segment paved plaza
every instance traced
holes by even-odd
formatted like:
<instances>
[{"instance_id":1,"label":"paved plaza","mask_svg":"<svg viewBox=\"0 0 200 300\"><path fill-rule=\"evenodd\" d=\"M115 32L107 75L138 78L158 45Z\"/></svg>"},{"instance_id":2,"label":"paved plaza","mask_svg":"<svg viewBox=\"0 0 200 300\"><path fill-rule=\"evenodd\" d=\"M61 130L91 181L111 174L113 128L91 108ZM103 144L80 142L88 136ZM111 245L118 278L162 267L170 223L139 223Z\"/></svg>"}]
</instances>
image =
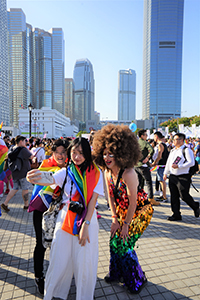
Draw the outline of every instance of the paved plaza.
<instances>
[{"instance_id":1,"label":"paved plaza","mask_svg":"<svg viewBox=\"0 0 200 300\"><path fill-rule=\"evenodd\" d=\"M192 211L185 203L181 202L182 222L169 222L166 218L171 215L170 203L164 203L160 206L156 207L154 213L151 223L138 242L136 250L141 266L147 277L148 282L141 292L137 295L129 294L124 287L117 284L110 285L104 282L103 278L108 273L109 263L109 240L111 220L111 213L108 211L105 199L99 198L99 212L102 217L99 221L99 258L98 275L95 293L95 299L102 300L124 300L128 299L157 300L190 299L195 300L200 299L200 218L195 218ZM10 211L7 215L4 211L0 219L0 300L16 299L35 300L43 298L37 292L34 281L33 260L33 252L35 244L35 236L32 219L32 213L28 213L23 210L23 202L20 190L11 200L9 204ZM72 281L70 292L67 300L75 300L75 285ZM193 181L196 187L200 189L200 175L195 175ZM200 200L200 194L191 187L191 193L195 200ZM48 266L49 250L45 254L45 271ZM2 203L6 196L0 199Z\"/></svg>"}]
</instances>

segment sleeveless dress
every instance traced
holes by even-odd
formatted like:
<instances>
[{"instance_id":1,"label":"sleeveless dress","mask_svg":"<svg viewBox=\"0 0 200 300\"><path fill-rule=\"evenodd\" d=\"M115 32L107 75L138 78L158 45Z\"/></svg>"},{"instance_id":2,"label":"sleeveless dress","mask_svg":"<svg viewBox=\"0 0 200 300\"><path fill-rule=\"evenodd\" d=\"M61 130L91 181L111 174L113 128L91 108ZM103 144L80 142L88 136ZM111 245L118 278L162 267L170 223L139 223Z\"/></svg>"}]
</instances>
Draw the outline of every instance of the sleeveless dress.
<instances>
[{"instance_id":1,"label":"sleeveless dress","mask_svg":"<svg viewBox=\"0 0 200 300\"><path fill-rule=\"evenodd\" d=\"M131 293L139 293L143 285L147 280L143 271L138 261L137 255L134 249L136 241L138 240L141 235L140 233L133 232L133 219L129 228L129 233L130 239L123 244L123 239L120 239L120 231L118 230L113 238L110 238L110 259L109 276L112 281L120 281L123 277L123 283L128 289ZM124 219L125 220L129 204L126 185L121 177L119 184L118 190L118 194L115 205L116 209L116 214L121 227L122 227ZM113 179L111 174L109 185L109 192L111 197L115 197L113 191L114 191L115 187ZM132 218L134 219L137 213L137 211Z\"/></svg>"}]
</instances>

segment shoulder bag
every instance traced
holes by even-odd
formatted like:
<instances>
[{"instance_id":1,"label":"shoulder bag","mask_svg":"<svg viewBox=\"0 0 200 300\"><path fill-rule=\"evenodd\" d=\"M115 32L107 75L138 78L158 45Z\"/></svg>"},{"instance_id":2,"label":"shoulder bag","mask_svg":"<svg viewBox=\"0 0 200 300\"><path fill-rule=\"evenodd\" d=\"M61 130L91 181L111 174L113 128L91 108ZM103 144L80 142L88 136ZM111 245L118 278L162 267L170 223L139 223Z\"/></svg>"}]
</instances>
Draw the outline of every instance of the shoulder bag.
<instances>
[{"instance_id":1,"label":"shoulder bag","mask_svg":"<svg viewBox=\"0 0 200 300\"><path fill-rule=\"evenodd\" d=\"M64 187L66 183L67 177L67 168L66 170L66 174L64 182L61 189L60 195L55 199L53 199L48 209L48 210L43 213L42 224L42 238L43 246L46 248L51 247L52 239L53 241L54 232L56 224L58 213L59 213L62 200L62 198L64 191Z\"/></svg>"},{"instance_id":2,"label":"shoulder bag","mask_svg":"<svg viewBox=\"0 0 200 300\"><path fill-rule=\"evenodd\" d=\"M39 165L39 163L36 156L37 154L41 149L41 146L38 151L34 154L34 156L31 161L31 169L38 169Z\"/></svg>"}]
</instances>

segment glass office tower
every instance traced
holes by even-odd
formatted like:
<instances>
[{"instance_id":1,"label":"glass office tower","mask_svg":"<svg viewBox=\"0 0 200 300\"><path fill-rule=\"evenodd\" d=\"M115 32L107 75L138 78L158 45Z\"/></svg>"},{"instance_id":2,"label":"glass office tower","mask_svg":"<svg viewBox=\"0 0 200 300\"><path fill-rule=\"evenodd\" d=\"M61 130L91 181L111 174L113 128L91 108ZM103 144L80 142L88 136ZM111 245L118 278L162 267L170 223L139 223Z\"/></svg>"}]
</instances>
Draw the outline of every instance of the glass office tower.
<instances>
[{"instance_id":1,"label":"glass office tower","mask_svg":"<svg viewBox=\"0 0 200 300\"><path fill-rule=\"evenodd\" d=\"M74 120L74 82L72 78L65 78L65 116L70 118L70 120Z\"/></svg>"},{"instance_id":2,"label":"glass office tower","mask_svg":"<svg viewBox=\"0 0 200 300\"><path fill-rule=\"evenodd\" d=\"M9 43L9 92L10 114L10 121L11 125L18 127L18 109L22 106L27 108L27 79L26 56L26 18L24 12L20 9L8 9L8 21Z\"/></svg>"},{"instance_id":3,"label":"glass office tower","mask_svg":"<svg viewBox=\"0 0 200 300\"><path fill-rule=\"evenodd\" d=\"M126 70L120 70L118 74L118 120L127 120L131 121L135 120L136 100L136 74L134 70L130 69Z\"/></svg>"},{"instance_id":4,"label":"glass office tower","mask_svg":"<svg viewBox=\"0 0 200 300\"><path fill-rule=\"evenodd\" d=\"M182 47L183 25L183 18L184 0L144 0L144 24L143 57L143 119L153 119L154 123L154 127L158 127L160 123L172 117L181 117L181 91L182 69Z\"/></svg>"},{"instance_id":5,"label":"glass office tower","mask_svg":"<svg viewBox=\"0 0 200 300\"><path fill-rule=\"evenodd\" d=\"M36 27L33 31L33 39L34 49L33 53L34 61L34 107L37 108L47 107L52 108L52 70L52 38L50 33Z\"/></svg>"},{"instance_id":6,"label":"glass office tower","mask_svg":"<svg viewBox=\"0 0 200 300\"><path fill-rule=\"evenodd\" d=\"M85 122L88 120L94 120L94 79L93 68L91 62L87 59L79 59L81 60L77 60L75 64L73 77L75 86L74 99L74 119L76 119L80 121L81 122Z\"/></svg>"},{"instance_id":7,"label":"glass office tower","mask_svg":"<svg viewBox=\"0 0 200 300\"><path fill-rule=\"evenodd\" d=\"M0 108L1 106L0 113L0 124L3 120L3 124L7 126L9 125L9 78L8 57L8 49L7 28L7 13L6 0L0 0Z\"/></svg>"},{"instance_id":8,"label":"glass office tower","mask_svg":"<svg viewBox=\"0 0 200 300\"><path fill-rule=\"evenodd\" d=\"M48 31L51 33L52 39L52 74L53 96L53 108L60 112L64 114L64 106L65 102L64 95L65 84L64 81L65 77L64 76L64 34L62 28L52 28Z\"/></svg>"},{"instance_id":9,"label":"glass office tower","mask_svg":"<svg viewBox=\"0 0 200 300\"><path fill-rule=\"evenodd\" d=\"M27 96L27 104L33 103L33 64L33 42L32 27L30 24L26 24L26 70L27 78L26 82Z\"/></svg>"}]
</instances>

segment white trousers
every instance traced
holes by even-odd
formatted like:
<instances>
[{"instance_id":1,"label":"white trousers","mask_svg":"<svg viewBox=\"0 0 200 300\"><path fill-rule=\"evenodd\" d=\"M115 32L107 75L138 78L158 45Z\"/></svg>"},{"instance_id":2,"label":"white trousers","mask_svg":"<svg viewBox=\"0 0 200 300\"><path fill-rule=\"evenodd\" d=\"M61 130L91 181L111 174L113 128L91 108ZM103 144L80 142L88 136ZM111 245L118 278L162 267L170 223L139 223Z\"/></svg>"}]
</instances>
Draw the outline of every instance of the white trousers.
<instances>
[{"instance_id":1,"label":"white trousers","mask_svg":"<svg viewBox=\"0 0 200 300\"><path fill-rule=\"evenodd\" d=\"M93 297L96 283L98 262L98 235L99 227L95 209L89 226L89 233L90 243L86 242L86 245L81 247L79 244L78 237L70 234L61 229L67 210L67 206L63 206L65 207L59 212L50 253L50 261L45 280L45 293L44 300L51 300L54 296L63 299L67 299L73 274L75 278L76 290L76 300L93 300Z\"/></svg>"}]
</instances>

